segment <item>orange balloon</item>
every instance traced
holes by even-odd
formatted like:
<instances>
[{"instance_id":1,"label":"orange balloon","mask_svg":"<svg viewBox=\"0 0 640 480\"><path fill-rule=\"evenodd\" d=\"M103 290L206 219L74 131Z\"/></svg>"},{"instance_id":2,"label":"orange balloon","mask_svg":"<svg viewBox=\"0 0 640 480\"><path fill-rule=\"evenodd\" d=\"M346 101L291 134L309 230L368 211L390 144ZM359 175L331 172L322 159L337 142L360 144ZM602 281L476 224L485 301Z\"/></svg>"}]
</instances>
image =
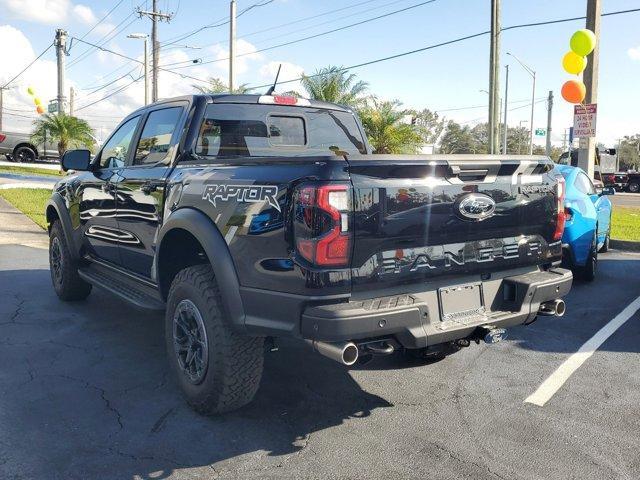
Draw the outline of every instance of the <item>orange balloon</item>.
<instances>
[{"instance_id":1,"label":"orange balloon","mask_svg":"<svg viewBox=\"0 0 640 480\"><path fill-rule=\"evenodd\" d=\"M562 97L568 102L573 104L577 104L581 103L584 99L586 95L586 88L583 82L578 80L569 80L563 84L561 91Z\"/></svg>"},{"instance_id":2,"label":"orange balloon","mask_svg":"<svg viewBox=\"0 0 640 480\"><path fill-rule=\"evenodd\" d=\"M45 110L44 109L41 105L38 105L37 108L37 113L39 114L43 114Z\"/></svg>"}]
</instances>

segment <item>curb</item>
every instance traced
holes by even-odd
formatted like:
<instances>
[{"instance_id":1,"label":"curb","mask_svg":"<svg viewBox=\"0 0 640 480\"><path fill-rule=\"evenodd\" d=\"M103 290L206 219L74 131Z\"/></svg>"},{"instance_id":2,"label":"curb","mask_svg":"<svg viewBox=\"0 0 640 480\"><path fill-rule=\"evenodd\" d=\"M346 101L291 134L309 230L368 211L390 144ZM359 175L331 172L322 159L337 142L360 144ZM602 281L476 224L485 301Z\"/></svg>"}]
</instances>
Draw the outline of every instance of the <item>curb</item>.
<instances>
[{"instance_id":1,"label":"curb","mask_svg":"<svg viewBox=\"0 0 640 480\"><path fill-rule=\"evenodd\" d=\"M636 252L640 252L640 242L632 241L626 241L620 240L610 239L610 247L616 249Z\"/></svg>"}]
</instances>

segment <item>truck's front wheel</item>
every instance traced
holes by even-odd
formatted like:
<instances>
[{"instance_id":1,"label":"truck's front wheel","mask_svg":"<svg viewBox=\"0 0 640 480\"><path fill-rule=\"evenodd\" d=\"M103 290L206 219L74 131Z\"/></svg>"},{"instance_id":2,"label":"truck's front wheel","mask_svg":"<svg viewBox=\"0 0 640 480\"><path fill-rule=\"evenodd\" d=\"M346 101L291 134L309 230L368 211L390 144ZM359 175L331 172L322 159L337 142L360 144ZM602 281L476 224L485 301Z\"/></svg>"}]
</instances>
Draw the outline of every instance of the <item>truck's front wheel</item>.
<instances>
[{"instance_id":1,"label":"truck's front wheel","mask_svg":"<svg viewBox=\"0 0 640 480\"><path fill-rule=\"evenodd\" d=\"M166 346L170 363L189 404L198 412L206 415L222 413L237 409L249 403L258 391L263 369L263 338L249 337L235 333L225 324L225 311L216 279L210 265L198 265L181 270L173 281L168 296L165 323Z\"/></svg>"},{"instance_id":2,"label":"truck's front wheel","mask_svg":"<svg viewBox=\"0 0 640 480\"><path fill-rule=\"evenodd\" d=\"M50 273L54 289L59 298L65 301L75 301L85 299L90 293L92 289L92 285L84 281L78 274L77 264L72 259L63 229L62 224L58 221L54 221L50 230L49 253Z\"/></svg>"}]
</instances>

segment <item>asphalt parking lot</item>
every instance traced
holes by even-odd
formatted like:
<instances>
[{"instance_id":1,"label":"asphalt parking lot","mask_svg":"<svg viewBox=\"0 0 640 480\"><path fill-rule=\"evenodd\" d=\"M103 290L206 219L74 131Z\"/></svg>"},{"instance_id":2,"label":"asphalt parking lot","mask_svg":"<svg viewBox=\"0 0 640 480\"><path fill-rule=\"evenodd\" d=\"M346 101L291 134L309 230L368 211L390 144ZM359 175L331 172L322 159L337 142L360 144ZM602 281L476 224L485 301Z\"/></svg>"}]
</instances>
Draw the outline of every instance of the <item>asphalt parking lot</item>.
<instances>
[{"instance_id":1,"label":"asphalt parking lot","mask_svg":"<svg viewBox=\"0 0 640 480\"><path fill-rule=\"evenodd\" d=\"M59 301L50 286L46 249L6 243L0 246L0 479L300 478L585 479L640 478L640 361L640 313L636 312L568 379L543 407L523 402L569 357L640 294L640 255L615 252L601 256L599 278L592 284L576 283L567 300L568 312L564 318L543 317L531 326L512 329L508 340L496 345L474 345L433 365L395 355L350 371L316 354L298 342L281 342L279 351L267 354L265 375L257 399L242 411L221 417L203 418L188 409L167 371L160 315L141 312L96 289L86 301L68 305Z\"/></svg>"}]
</instances>

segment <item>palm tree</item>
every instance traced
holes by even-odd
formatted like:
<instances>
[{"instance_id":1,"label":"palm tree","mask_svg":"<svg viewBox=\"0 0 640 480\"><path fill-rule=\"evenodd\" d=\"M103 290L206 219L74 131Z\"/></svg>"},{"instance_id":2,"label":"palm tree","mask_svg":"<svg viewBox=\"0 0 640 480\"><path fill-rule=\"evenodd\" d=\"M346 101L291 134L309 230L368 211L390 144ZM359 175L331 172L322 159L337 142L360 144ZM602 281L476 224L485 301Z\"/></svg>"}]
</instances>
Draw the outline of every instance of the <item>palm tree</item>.
<instances>
[{"instance_id":1,"label":"palm tree","mask_svg":"<svg viewBox=\"0 0 640 480\"><path fill-rule=\"evenodd\" d=\"M360 117L370 143L376 153L383 154L395 153L414 154L418 152L424 143L424 140L417 129L413 125L402 122L405 112L399 108L402 104L398 101L379 101L373 98L370 105L360 111Z\"/></svg>"},{"instance_id":2,"label":"palm tree","mask_svg":"<svg viewBox=\"0 0 640 480\"><path fill-rule=\"evenodd\" d=\"M34 122L34 130L31 137L34 143L44 143L45 139L49 139L49 141L57 142L58 152L61 157L68 148L84 146L90 148L94 145L94 131L86 121L63 113L55 114L44 114L39 119Z\"/></svg>"},{"instance_id":3,"label":"palm tree","mask_svg":"<svg viewBox=\"0 0 640 480\"><path fill-rule=\"evenodd\" d=\"M330 66L315 71L313 74L308 76L303 74L301 80L302 85L311 99L325 101L350 106L356 108L362 107L367 99L364 95L368 88L368 83L364 81L356 81L356 75L352 74L340 67Z\"/></svg>"},{"instance_id":4,"label":"palm tree","mask_svg":"<svg viewBox=\"0 0 640 480\"><path fill-rule=\"evenodd\" d=\"M207 85L199 85L193 84L194 89L204 94L210 94L229 93L229 87L220 79L215 77L209 77ZM248 84L245 83L240 85L235 88L230 93L239 94L246 94L249 90Z\"/></svg>"}]
</instances>

